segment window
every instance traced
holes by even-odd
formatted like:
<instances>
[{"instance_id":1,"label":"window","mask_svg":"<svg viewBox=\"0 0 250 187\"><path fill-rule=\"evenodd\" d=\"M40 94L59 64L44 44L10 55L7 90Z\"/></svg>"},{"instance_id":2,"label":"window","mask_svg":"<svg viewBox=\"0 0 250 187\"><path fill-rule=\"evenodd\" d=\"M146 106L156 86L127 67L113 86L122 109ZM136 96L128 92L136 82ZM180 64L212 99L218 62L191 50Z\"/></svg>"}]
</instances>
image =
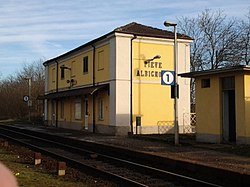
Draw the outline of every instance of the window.
<instances>
[{"instance_id":1,"label":"window","mask_svg":"<svg viewBox=\"0 0 250 187\"><path fill-rule=\"evenodd\" d=\"M55 69L54 67L52 70L52 80L51 78L52 82L55 82L55 76L56 78Z\"/></svg>"},{"instance_id":2,"label":"window","mask_svg":"<svg viewBox=\"0 0 250 187\"><path fill-rule=\"evenodd\" d=\"M77 98L75 101L75 119L77 120L81 120L81 98Z\"/></svg>"},{"instance_id":3,"label":"window","mask_svg":"<svg viewBox=\"0 0 250 187\"><path fill-rule=\"evenodd\" d=\"M101 97L98 101L98 118L99 120L103 120L104 118L104 105L103 100Z\"/></svg>"},{"instance_id":4,"label":"window","mask_svg":"<svg viewBox=\"0 0 250 187\"><path fill-rule=\"evenodd\" d=\"M210 79L202 79L201 82L201 87L204 88L210 88Z\"/></svg>"},{"instance_id":5,"label":"window","mask_svg":"<svg viewBox=\"0 0 250 187\"><path fill-rule=\"evenodd\" d=\"M60 66L63 68L60 68L61 72L61 79L62 81L65 77L65 69L64 67L63 69L64 65Z\"/></svg>"},{"instance_id":6,"label":"window","mask_svg":"<svg viewBox=\"0 0 250 187\"><path fill-rule=\"evenodd\" d=\"M88 73L88 56L87 56L83 58L83 73Z\"/></svg>"},{"instance_id":7,"label":"window","mask_svg":"<svg viewBox=\"0 0 250 187\"><path fill-rule=\"evenodd\" d=\"M98 70L103 70L104 68L104 51L103 50L99 52L98 53Z\"/></svg>"},{"instance_id":8,"label":"window","mask_svg":"<svg viewBox=\"0 0 250 187\"><path fill-rule=\"evenodd\" d=\"M75 72L76 74L75 70L76 71L75 65L75 61L72 61L71 64L71 77L75 76Z\"/></svg>"},{"instance_id":9,"label":"window","mask_svg":"<svg viewBox=\"0 0 250 187\"><path fill-rule=\"evenodd\" d=\"M64 102L65 101L61 100L60 111L61 112L60 115L61 118L64 118Z\"/></svg>"}]
</instances>

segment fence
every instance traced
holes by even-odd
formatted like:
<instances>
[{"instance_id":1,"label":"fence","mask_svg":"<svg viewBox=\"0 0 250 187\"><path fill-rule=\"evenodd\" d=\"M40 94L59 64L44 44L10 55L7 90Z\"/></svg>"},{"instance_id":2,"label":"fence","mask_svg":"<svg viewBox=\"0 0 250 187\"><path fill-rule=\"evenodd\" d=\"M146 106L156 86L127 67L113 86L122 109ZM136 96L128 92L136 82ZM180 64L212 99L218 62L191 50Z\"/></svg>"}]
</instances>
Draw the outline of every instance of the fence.
<instances>
[{"instance_id":1,"label":"fence","mask_svg":"<svg viewBox=\"0 0 250 187\"><path fill-rule=\"evenodd\" d=\"M158 130L158 134L162 134L174 132L174 121L159 121L157 122Z\"/></svg>"},{"instance_id":2,"label":"fence","mask_svg":"<svg viewBox=\"0 0 250 187\"><path fill-rule=\"evenodd\" d=\"M196 131L196 113L184 113L183 116L183 133L195 133Z\"/></svg>"},{"instance_id":3,"label":"fence","mask_svg":"<svg viewBox=\"0 0 250 187\"><path fill-rule=\"evenodd\" d=\"M181 126L179 123L179 129L180 133L186 133L184 134L191 133L195 133L196 131L196 113L184 113L183 116L183 123ZM157 122L158 130L158 134L173 133L174 133L174 121L159 121Z\"/></svg>"}]
</instances>

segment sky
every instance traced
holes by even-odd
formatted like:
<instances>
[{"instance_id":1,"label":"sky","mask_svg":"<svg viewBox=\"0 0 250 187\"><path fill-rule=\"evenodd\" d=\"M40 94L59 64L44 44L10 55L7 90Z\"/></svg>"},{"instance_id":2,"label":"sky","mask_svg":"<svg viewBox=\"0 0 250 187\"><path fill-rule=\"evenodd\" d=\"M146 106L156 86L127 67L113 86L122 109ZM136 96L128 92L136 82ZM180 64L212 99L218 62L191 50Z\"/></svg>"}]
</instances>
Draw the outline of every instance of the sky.
<instances>
[{"instance_id":1,"label":"sky","mask_svg":"<svg viewBox=\"0 0 250 187\"><path fill-rule=\"evenodd\" d=\"M162 23L166 20L174 22L182 16L189 17L197 17L200 13L206 9L217 10L223 10L228 17L234 17L242 19L247 15L250 5L249 0L155 0L64 0L0 0L0 79L3 79L21 70L24 64L29 64L41 60L48 60L75 48L103 35L113 30L118 27L134 22L162 29L165 29Z\"/></svg>"}]
</instances>

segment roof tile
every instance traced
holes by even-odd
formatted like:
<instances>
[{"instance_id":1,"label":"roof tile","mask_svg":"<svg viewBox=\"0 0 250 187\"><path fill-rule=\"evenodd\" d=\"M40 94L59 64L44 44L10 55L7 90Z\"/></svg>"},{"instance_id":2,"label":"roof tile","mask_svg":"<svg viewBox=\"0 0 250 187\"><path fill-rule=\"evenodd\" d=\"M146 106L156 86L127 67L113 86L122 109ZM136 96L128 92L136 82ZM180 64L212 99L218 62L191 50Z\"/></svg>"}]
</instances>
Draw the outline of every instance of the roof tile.
<instances>
[{"instance_id":1,"label":"roof tile","mask_svg":"<svg viewBox=\"0 0 250 187\"><path fill-rule=\"evenodd\" d=\"M136 23L135 21L124 26L119 27L114 30L114 32L117 32L129 34L139 35L153 37L169 38L172 39L174 38L174 33L172 32L160 29ZM186 35L180 34L178 32L178 34L177 38L184 39L192 40L192 38Z\"/></svg>"}]
</instances>

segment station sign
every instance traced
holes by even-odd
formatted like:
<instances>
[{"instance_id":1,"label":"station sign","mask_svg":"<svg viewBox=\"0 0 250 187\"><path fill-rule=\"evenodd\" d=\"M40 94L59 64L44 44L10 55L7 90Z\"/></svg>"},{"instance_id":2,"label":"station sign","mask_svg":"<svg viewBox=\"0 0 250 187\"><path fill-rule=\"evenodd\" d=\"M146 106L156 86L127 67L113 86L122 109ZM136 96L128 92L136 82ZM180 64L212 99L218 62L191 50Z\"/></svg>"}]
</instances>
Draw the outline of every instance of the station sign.
<instances>
[{"instance_id":1,"label":"station sign","mask_svg":"<svg viewBox=\"0 0 250 187\"><path fill-rule=\"evenodd\" d=\"M173 86L174 84L175 77L174 79L175 72L174 71L162 70L161 73L161 85L166 85Z\"/></svg>"}]
</instances>

